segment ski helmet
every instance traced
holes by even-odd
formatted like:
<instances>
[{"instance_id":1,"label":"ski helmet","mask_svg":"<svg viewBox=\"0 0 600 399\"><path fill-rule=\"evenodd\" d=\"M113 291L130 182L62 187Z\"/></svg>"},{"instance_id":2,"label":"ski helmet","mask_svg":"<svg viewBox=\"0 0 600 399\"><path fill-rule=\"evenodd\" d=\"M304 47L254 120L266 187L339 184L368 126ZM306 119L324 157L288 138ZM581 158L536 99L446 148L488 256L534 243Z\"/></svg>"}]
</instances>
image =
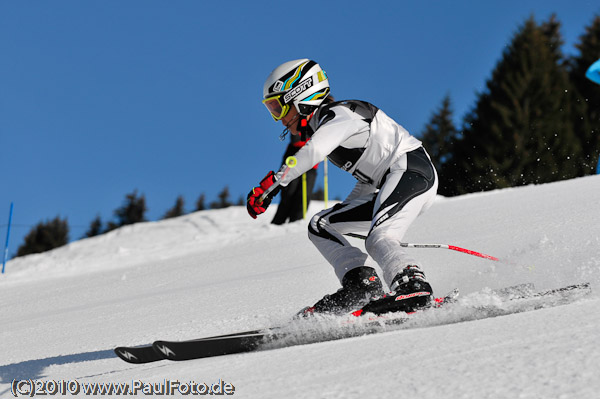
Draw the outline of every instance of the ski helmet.
<instances>
[{"instance_id":1,"label":"ski helmet","mask_svg":"<svg viewBox=\"0 0 600 399\"><path fill-rule=\"evenodd\" d=\"M263 90L263 102L271 114L274 120L277 121L285 117L291 105L295 106L300 115L308 115L314 111L325 99L328 95L330 90L327 76L324 70L314 61L307 59L300 59L287 62L277 67L268 77L265 82Z\"/></svg>"}]
</instances>

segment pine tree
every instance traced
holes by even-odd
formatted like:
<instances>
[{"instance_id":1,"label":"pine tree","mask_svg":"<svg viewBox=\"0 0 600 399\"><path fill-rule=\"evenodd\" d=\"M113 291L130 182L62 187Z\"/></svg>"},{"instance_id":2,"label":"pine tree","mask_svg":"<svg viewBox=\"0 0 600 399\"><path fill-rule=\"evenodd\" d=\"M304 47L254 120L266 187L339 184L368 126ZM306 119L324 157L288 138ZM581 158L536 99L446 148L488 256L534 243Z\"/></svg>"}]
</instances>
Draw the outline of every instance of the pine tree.
<instances>
[{"instance_id":1,"label":"pine tree","mask_svg":"<svg viewBox=\"0 0 600 399\"><path fill-rule=\"evenodd\" d=\"M570 59L569 66L570 79L574 86L573 99L574 109L573 122L576 134L582 147L583 157L580 174L594 174L600 152L600 86L586 79L585 73L591 64L600 59L600 16L596 15L591 24L580 38L576 47L579 51L579 55Z\"/></svg>"},{"instance_id":2,"label":"pine tree","mask_svg":"<svg viewBox=\"0 0 600 399\"><path fill-rule=\"evenodd\" d=\"M107 232L126 225L127 225L146 221L145 214L147 211L145 197L142 193L139 197L136 189L135 191L127 195L124 203L122 207L115 209L114 214L117 219L117 223L109 222Z\"/></svg>"},{"instance_id":3,"label":"pine tree","mask_svg":"<svg viewBox=\"0 0 600 399\"><path fill-rule=\"evenodd\" d=\"M196 203L196 211L202 211L206 209L205 202L205 194L201 194L197 200Z\"/></svg>"},{"instance_id":4,"label":"pine tree","mask_svg":"<svg viewBox=\"0 0 600 399\"><path fill-rule=\"evenodd\" d=\"M98 215L91 223L89 228L84 237L93 237L99 235L103 233L102 228L102 224L101 217Z\"/></svg>"},{"instance_id":5,"label":"pine tree","mask_svg":"<svg viewBox=\"0 0 600 399\"><path fill-rule=\"evenodd\" d=\"M210 204L210 208L213 209L221 209L226 208L232 205L229 201L229 188L226 186L218 195L218 201L211 202Z\"/></svg>"},{"instance_id":6,"label":"pine tree","mask_svg":"<svg viewBox=\"0 0 600 399\"><path fill-rule=\"evenodd\" d=\"M521 185L549 182L576 176L581 153L571 122L570 85L560 49L562 42L559 23L553 15L548 22L538 25L533 17L529 18L513 38L486 84L486 90L480 94L474 110L466 117L461 140L457 141L453 159L442 172L449 178L454 186L455 194Z\"/></svg>"},{"instance_id":7,"label":"pine tree","mask_svg":"<svg viewBox=\"0 0 600 399\"><path fill-rule=\"evenodd\" d=\"M452 120L453 114L450 96L446 95L443 99L441 105L437 111L432 114L430 121L426 126L421 138L424 146L428 152L437 171L441 175L443 165L452 160L453 154L453 144L458 137L458 133ZM440 175L440 184L438 191L444 196L452 192L453 186L447 187L446 179Z\"/></svg>"},{"instance_id":8,"label":"pine tree","mask_svg":"<svg viewBox=\"0 0 600 399\"><path fill-rule=\"evenodd\" d=\"M182 196L181 195L177 197L175 205L170 209L169 209L163 217L163 219L165 219L177 217L181 216L185 214L184 207L184 200Z\"/></svg>"},{"instance_id":9,"label":"pine tree","mask_svg":"<svg viewBox=\"0 0 600 399\"><path fill-rule=\"evenodd\" d=\"M44 252L67 244L69 240L69 228L67 219L61 219L58 216L52 220L38 223L27 235L24 240L26 241L17 249L17 257L32 254Z\"/></svg>"}]
</instances>

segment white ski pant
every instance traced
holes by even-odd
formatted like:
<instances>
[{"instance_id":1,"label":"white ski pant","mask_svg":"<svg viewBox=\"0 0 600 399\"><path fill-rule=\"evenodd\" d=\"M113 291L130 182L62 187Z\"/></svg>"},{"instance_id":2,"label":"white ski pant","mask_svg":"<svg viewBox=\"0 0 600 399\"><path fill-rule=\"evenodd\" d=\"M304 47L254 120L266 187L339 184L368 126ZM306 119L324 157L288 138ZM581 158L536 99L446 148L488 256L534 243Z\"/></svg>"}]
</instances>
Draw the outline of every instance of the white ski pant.
<instances>
[{"instance_id":1,"label":"white ski pant","mask_svg":"<svg viewBox=\"0 0 600 399\"><path fill-rule=\"evenodd\" d=\"M378 192L372 192L340 203L315 215L311 220L309 227L309 238L329 263L333 266L340 283L347 272L357 267L372 265L373 260L377 263L383 272L383 280L389 285L396 274L408 265L420 265L417 261L409 256L404 249L399 245L408 228L418 215L430 207L436 196L438 184L437 174L425 150L421 147L402 156L391 166ZM343 236L348 233L359 233L367 235L365 246L367 253L354 246Z\"/></svg>"}]
</instances>

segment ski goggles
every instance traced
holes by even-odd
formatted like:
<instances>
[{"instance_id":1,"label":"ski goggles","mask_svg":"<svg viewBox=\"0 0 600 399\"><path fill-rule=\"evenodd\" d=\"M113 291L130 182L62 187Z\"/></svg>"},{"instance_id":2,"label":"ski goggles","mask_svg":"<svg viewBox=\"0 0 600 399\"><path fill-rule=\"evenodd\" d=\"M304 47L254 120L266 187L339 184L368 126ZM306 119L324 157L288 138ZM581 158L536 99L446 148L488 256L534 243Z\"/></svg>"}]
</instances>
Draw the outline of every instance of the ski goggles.
<instances>
[{"instance_id":1,"label":"ski goggles","mask_svg":"<svg viewBox=\"0 0 600 399\"><path fill-rule=\"evenodd\" d=\"M283 97L282 99L283 94L278 95L267 98L262 101L268 110L275 121L278 121L285 117L289 111L291 105L282 103Z\"/></svg>"}]
</instances>

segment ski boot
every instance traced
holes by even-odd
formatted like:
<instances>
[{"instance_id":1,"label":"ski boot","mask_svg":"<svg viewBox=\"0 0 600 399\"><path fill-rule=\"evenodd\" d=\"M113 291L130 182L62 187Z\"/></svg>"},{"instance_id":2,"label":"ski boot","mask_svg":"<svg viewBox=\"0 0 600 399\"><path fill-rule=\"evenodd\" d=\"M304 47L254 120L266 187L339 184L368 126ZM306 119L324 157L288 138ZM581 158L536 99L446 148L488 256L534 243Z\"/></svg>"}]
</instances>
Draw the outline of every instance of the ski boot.
<instances>
[{"instance_id":1,"label":"ski boot","mask_svg":"<svg viewBox=\"0 0 600 399\"><path fill-rule=\"evenodd\" d=\"M360 308L369 302L371 298L383 295L383 289L381 281L377 275L376 270L370 267L364 266L350 270L342 279L342 288L332 294L326 295L313 306L305 308L298 313L298 317L306 317L315 314L327 314L338 315L345 314Z\"/></svg>"},{"instance_id":2,"label":"ski boot","mask_svg":"<svg viewBox=\"0 0 600 399\"><path fill-rule=\"evenodd\" d=\"M411 313L431 306L433 301L433 291L430 284L426 281L425 276L421 269L415 265L409 265L394 277L390 286L391 292L380 298L376 298L367 304L360 310L360 314L368 313L381 314L391 312L400 312Z\"/></svg>"}]
</instances>

